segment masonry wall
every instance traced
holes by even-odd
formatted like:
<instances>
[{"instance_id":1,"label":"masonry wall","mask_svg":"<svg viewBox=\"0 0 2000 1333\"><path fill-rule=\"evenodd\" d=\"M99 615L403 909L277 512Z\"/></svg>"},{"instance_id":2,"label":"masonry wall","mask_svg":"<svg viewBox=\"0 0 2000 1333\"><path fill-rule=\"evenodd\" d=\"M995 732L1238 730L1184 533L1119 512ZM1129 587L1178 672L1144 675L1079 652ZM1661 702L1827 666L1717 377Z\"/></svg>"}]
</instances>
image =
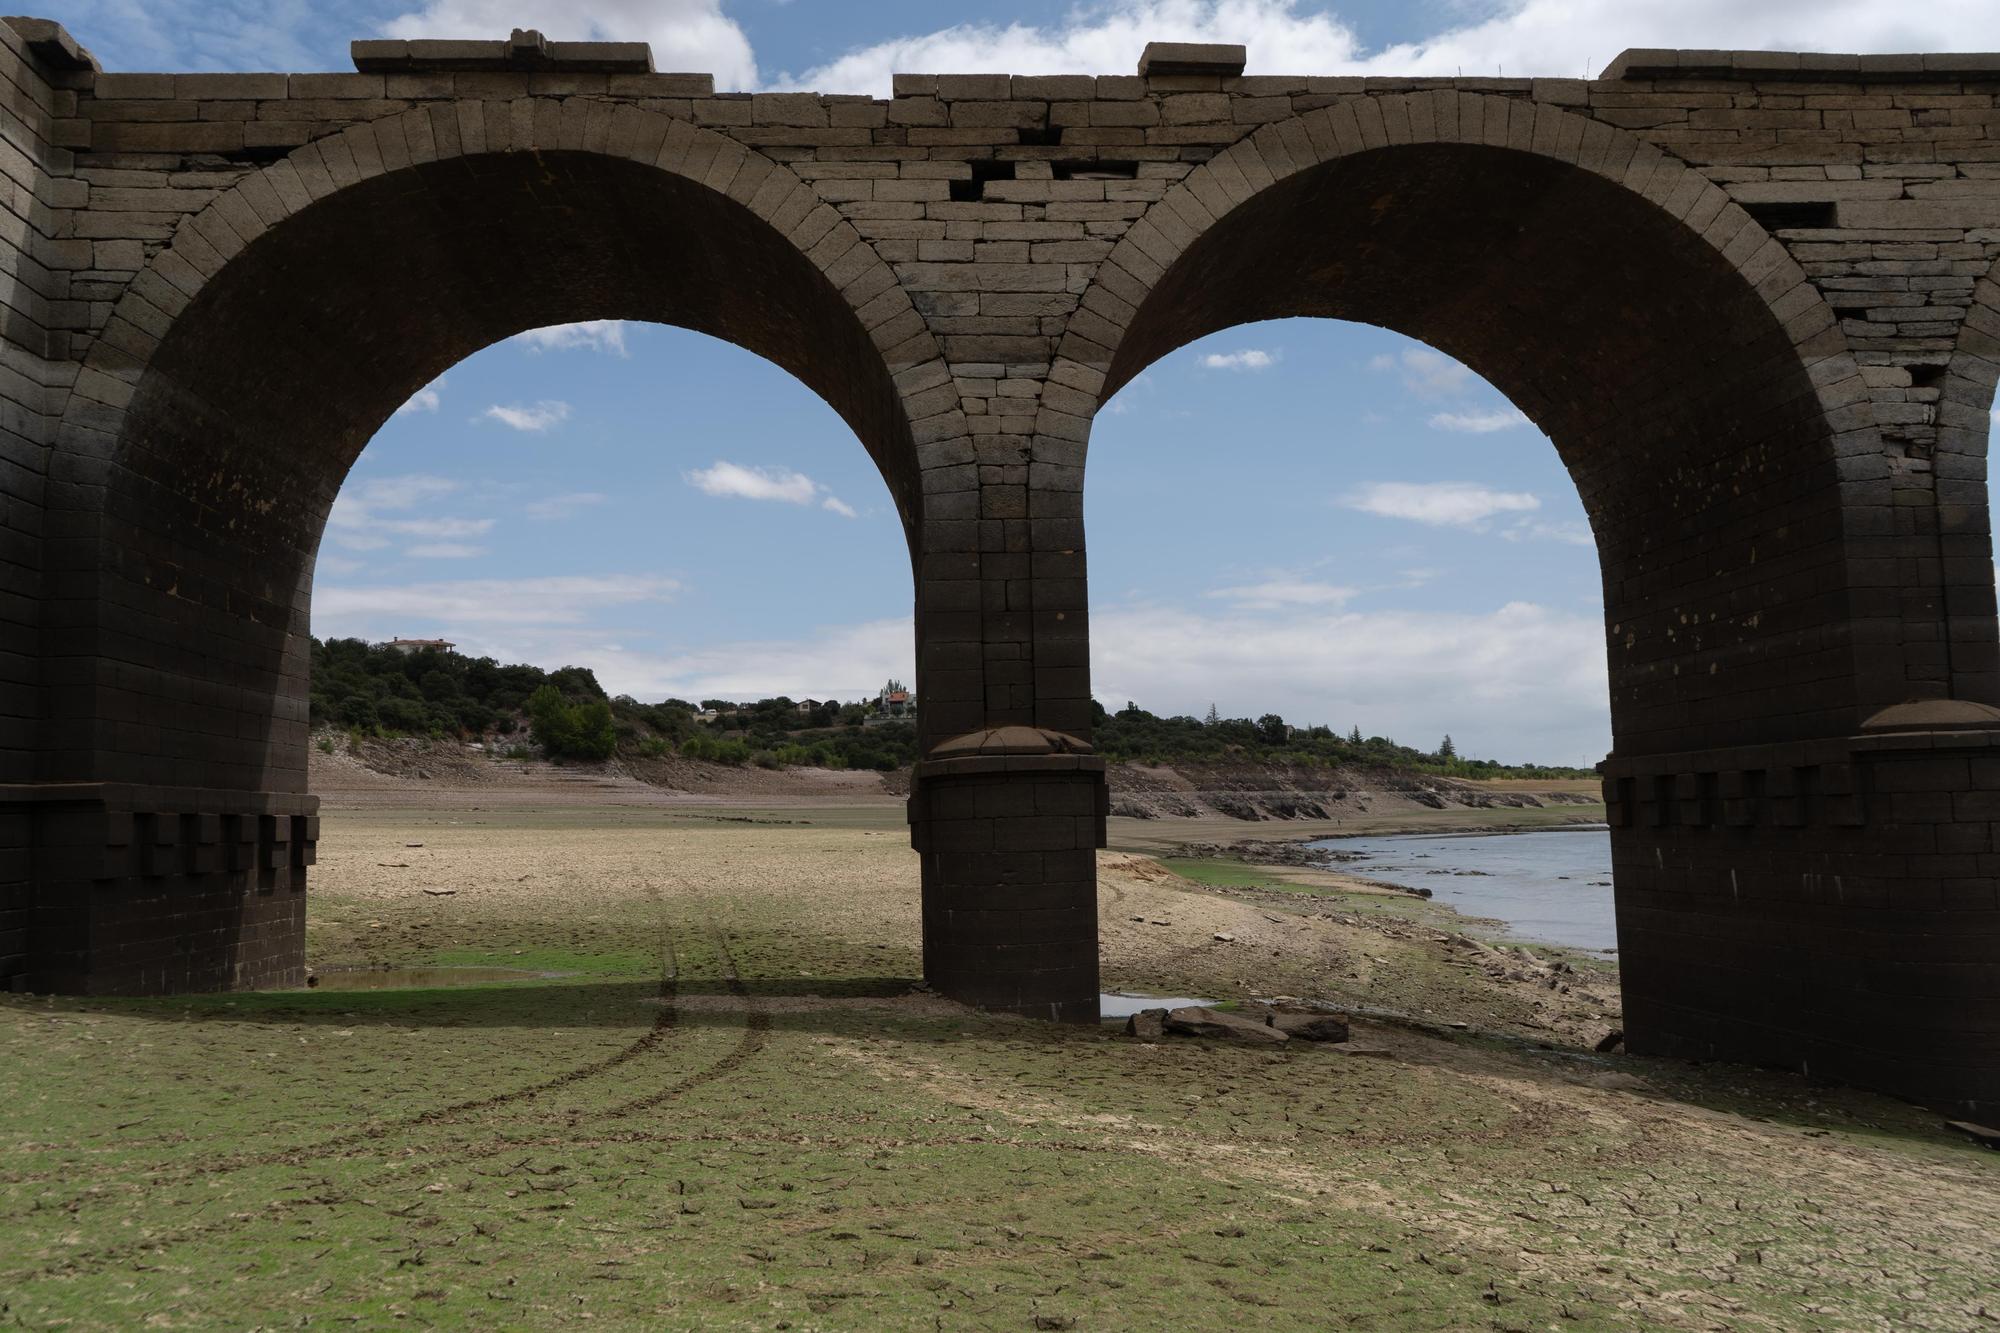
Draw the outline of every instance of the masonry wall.
<instances>
[{"instance_id":1,"label":"masonry wall","mask_svg":"<svg viewBox=\"0 0 2000 1333\"><path fill-rule=\"evenodd\" d=\"M187 540L210 507L149 530L158 497L198 497L205 428L157 407L195 402L222 381L172 341L190 311L225 311L216 328L273 327L284 285L242 278L354 198L441 192L497 151L623 158L742 205L825 276L893 388L879 438L862 431L899 500L915 553L921 718L928 752L1000 728L1007 738L957 746L997 768L927 770L911 809L925 858L927 942L954 992L1021 1009L1083 1013L1091 932L1083 779L1036 769L1087 746L1090 721L1085 463L1091 423L1106 396L1175 344L1259 313L1243 292L1284 293L1313 240L1290 213L1336 209L1364 182L1396 208L1431 190L1424 229L1405 230L1407 281L1333 290L1301 313L1377 319L1434 340L1507 388L1556 438L1600 529L1619 750L1608 760L1635 1046L1775 1061L1974 1103L1993 1097L1992 1061L1975 1070L1943 1049L1995 1049L1993 825L1974 807L1913 794L1942 771L1910 756L1948 743L1990 750L2000 678L1985 482L1986 417L2000 361L2000 57L1629 51L1601 80L1371 80L1284 75L898 76L892 98L715 93L707 76L490 67L348 74L66 74L48 98L49 245L49 354L71 375L43 534L42 673L64 687L33 704L44 779L144 775L153 826L229 805L225 745L152 719L227 687L273 772L299 728L296 672L263 692L234 682L160 590L206 556ZM721 332L755 348L787 291L747 280L710 309ZM1514 289L1440 222L1457 212L1542 241L1516 253ZM357 417L306 446L329 492L369 427ZM438 357L451 340L387 309L346 322ZM1950 937L1968 958L1936 974L1956 1006L1914 981L1932 944ZM1928 1025L1922 1076L1897 1063L1898 1016ZM106 906L107 944L171 918ZM244 468L243 515L284 498ZM1068 843L1029 848L1054 819L1070 819ZM103 903L162 903L108 880ZM402 386L359 385L385 416ZM1360 215L1341 233L1380 246ZM1240 298L1191 316L1218 289ZM1866 911L1838 895L1866 882ZM1891 1016L1858 1020L1868 996ZM482 210L505 234L511 209Z\"/></svg>"},{"instance_id":2,"label":"masonry wall","mask_svg":"<svg viewBox=\"0 0 2000 1333\"><path fill-rule=\"evenodd\" d=\"M1352 117L1357 148L1409 139L1412 97L1486 98L1581 118L1635 137L1717 185L1805 270L1866 381L1857 404L1871 442L1842 465L1854 527L1842 594L1853 598L1854 641L1830 646L1858 659L1870 706L1918 695L1995 699L1990 580L1976 573L1984 542L1982 399L1991 367L1953 363L1975 286L2000 257L1994 94L2000 83L1986 57L1825 57L1634 52L1604 80L1370 80L1279 76L902 76L894 98L713 94L704 76L496 72L294 75L99 75L56 130L86 191L88 230L119 263L154 254L229 187L304 144L338 144L340 130L450 101L456 117L533 121L543 97L552 127L569 117L586 136L591 107L634 106L711 130L796 173L887 262L941 349L955 393L915 423L927 513L925 725L944 737L993 721L1087 729L1087 673L1056 632L1082 618L1081 466L1097 385L1048 379L1066 335L1089 339L1104 310L1078 306L1126 235L1174 232L1158 206L1175 184L1233 146L1327 108ZM1534 151L1534 116L1482 138Z\"/></svg>"},{"instance_id":3,"label":"masonry wall","mask_svg":"<svg viewBox=\"0 0 2000 1333\"><path fill-rule=\"evenodd\" d=\"M76 373L68 335L89 318L70 290L70 272L80 253L67 234L67 210L83 202L84 188L69 177L72 155L51 145L53 122L74 115L76 94L53 87L13 28L0 23L0 978L18 969L26 955L33 907L32 826L28 805L7 795L7 788L34 778L40 705L39 672L44 502L50 478L50 444L64 389Z\"/></svg>"}]
</instances>

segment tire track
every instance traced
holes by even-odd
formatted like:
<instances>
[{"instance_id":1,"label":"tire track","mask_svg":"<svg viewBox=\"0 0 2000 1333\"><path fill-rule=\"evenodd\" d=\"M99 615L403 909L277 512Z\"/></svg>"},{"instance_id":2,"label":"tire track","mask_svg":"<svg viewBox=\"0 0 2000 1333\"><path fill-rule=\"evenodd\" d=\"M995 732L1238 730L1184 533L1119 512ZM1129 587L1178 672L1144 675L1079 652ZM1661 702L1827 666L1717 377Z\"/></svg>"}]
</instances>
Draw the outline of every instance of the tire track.
<instances>
[{"instance_id":1,"label":"tire track","mask_svg":"<svg viewBox=\"0 0 2000 1333\"><path fill-rule=\"evenodd\" d=\"M720 932L716 932L713 937L725 984L732 995L743 1001L746 1011L745 1029L734 1048L709 1067L681 1079L649 1095L629 1101L602 1114L608 1120L654 1109L706 1084L725 1078L759 1053L768 1040L772 1016L751 994L742 981L734 961Z\"/></svg>"},{"instance_id":2,"label":"tire track","mask_svg":"<svg viewBox=\"0 0 2000 1333\"><path fill-rule=\"evenodd\" d=\"M342 1155L356 1146L378 1142L400 1132L460 1122L477 1113L527 1102L612 1071L657 1049L678 1025L678 954L669 931L662 927L658 1012L646 1031L622 1049L524 1087L464 1100L392 1120L374 1122L350 1132L304 1145L237 1154L179 1168L164 1168L131 1182L142 1189L182 1183L264 1166L301 1164ZM2 1178L0 1184L31 1184L74 1173L67 1171L53 1171ZM92 1199L87 1195L49 1206L74 1209Z\"/></svg>"},{"instance_id":3,"label":"tire track","mask_svg":"<svg viewBox=\"0 0 2000 1333\"><path fill-rule=\"evenodd\" d=\"M678 969L671 941L663 941L661 1011L652 1029L622 1052L517 1092L470 1100L380 1127L380 1133L361 1132L316 1144L310 1150L250 1155L235 1160L226 1170L252 1165L302 1165L352 1153L398 1129L412 1129L463 1120L473 1109L527 1100L533 1095L580 1080L582 1069L598 1072L619 1066L656 1045L678 1026ZM646 1096L596 1114L606 1119L656 1108L706 1084L724 1079L758 1053L767 1041L772 1021L743 983L720 932L713 937L725 984L749 1009L744 1032L731 1049L708 1066ZM18 1283L53 1277L77 1277L125 1261L239 1229L261 1219L281 1215L296 1204L275 1202L254 1213L240 1214L99 1250L79 1252L9 1276L8 1281ZM526 1147L555 1146L577 1142L573 1135L542 1135L524 1139L500 1137L442 1146L425 1154L427 1167L440 1167L487 1159ZM400 1166L354 1184L351 1197L390 1181L408 1179L408 1171ZM629 1131L630 1142L647 1141L649 1131ZM599 1141L614 1142L629 1136L622 1133L596 1136ZM215 1172L196 1172L185 1178L192 1179Z\"/></svg>"}]
</instances>

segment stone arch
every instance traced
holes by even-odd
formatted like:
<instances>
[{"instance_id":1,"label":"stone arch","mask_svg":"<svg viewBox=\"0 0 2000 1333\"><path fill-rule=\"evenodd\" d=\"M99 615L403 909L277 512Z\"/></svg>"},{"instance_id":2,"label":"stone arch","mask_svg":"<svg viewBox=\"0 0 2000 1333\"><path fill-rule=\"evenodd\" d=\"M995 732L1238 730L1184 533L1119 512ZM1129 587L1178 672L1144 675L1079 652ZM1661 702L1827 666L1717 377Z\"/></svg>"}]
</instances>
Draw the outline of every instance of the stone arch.
<instances>
[{"instance_id":1,"label":"stone arch","mask_svg":"<svg viewBox=\"0 0 2000 1333\"><path fill-rule=\"evenodd\" d=\"M1341 100L1303 116L1265 126L1192 172L1131 228L1102 265L1065 334L1037 425L1041 439L1081 460L1097 405L1165 351L1234 324L1293 315L1327 315L1392 326L1453 354L1492 381L1555 440L1583 493L1604 562L1617 748L1657 753L1854 730L1877 708L1902 701L1903 665L1867 653L1868 621L1893 621L1898 609L1859 575L1892 497L1866 387L1834 313L1790 254L1710 180L1637 137L1543 102L1440 90ZM1801 699L1796 680L1839 681ZM1531 281L1515 281L1508 263L1536 264Z\"/></svg>"},{"instance_id":2,"label":"stone arch","mask_svg":"<svg viewBox=\"0 0 2000 1333\"><path fill-rule=\"evenodd\" d=\"M1988 477L1997 389L2000 385L2000 261L1974 283L1971 300L1938 385L1932 470L1940 560L1942 564L1947 635L1955 675L1981 677L1985 688L1971 696L1989 703L2000 701L2000 640L1996 640L1993 544Z\"/></svg>"},{"instance_id":3,"label":"stone arch","mask_svg":"<svg viewBox=\"0 0 2000 1333\"><path fill-rule=\"evenodd\" d=\"M303 792L306 726L304 633L312 568L327 510L355 454L408 395L472 351L531 326L610 316L678 324L734 342L792 371L842 415L877 462L914 547L923 512L911 423L956 401L934 339L875 250L789 168L722 135L655 113L586 97L444 102L343 129L251 174L184 221L131 285L85 358L59 427L59 447L77 482L52 551L50 582L74 608L45 654L49 768L76 766L78 777L209 790Z\"/></svg>"}]
</instances>

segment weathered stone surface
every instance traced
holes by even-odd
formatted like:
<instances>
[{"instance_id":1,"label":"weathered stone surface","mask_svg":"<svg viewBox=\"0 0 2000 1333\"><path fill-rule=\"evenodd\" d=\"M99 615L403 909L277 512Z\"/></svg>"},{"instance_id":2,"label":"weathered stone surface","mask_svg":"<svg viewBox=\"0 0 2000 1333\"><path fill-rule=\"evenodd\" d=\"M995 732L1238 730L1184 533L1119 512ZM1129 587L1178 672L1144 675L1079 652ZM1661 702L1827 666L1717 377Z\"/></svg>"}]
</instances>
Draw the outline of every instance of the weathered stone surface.
<instances>
[{"instance_id":1,"label":"weathered stone surface","mask_svg":"<svg viewBox=\"0 0 2000 1333\"><path fill-rule=\"evenodd\" d=\"M1243 45L1164 42L1153 42L1146 45L1139 61L1138 72L1143 78L1179 75L1211 75L1234 77L1243 74L1247 59L1247 50Z\"/></svg>"},{"instance_id":2,"label":"weathered stone surface","mask_svg":"<svg viewBox=\"0 0 2000 1333\"><path fill-rule=\"evenodd\" d=\"M616 311L725 335L792 371L842 413L882 472L914 551L923 763L909 805L924 881L926 973L945 994L1024 1014L1096 1017L1095 862L1107 804L1092 732L1084 462L1100 406L1169 349L1252 320L1311 314L1377 323L1448 348L1509 395L1555 443L1590 516L1604 577L1614 750L1605 763L1631 1049L1806 1068L1991 1119L2000 1079L1989 1030L2000 967L2000 669L1984 454L2000 353L2000 59L1632 51L1602 81L1230 75L1234 54L1152 52L1144 76L897 75L894 99L715 93L708 76L637 73L636 55L541 41L362 43L359 74L99 74L58 26L0 25L0 67L15 89L17 227L0 241L11 296L0 464L0 982L84 991L252 984L294 972L303 954L305 667L312 551L356 447L411 389L407 375L525 327ZM660 257L612 274L605 254Z\"/></svg>"},{"instance_id":3,"label":"weathered stone surface","mask_svg":"<svg viewBox=\"0 0 2000 1333\"><path fill-rule=\"evenodd\" d=\"M1269 1017L1270 1025L1286 1033L1288 1037L1303 1041L1340 1043L1348 1041L1350 1034L1349 1023L1344 1015L1319 1012L1276 1012Z\"/></svg>"},{"instance_id":4,"label":"weathered stone surface","mask_svg":"<svg viewBox=\"0 0 2000 1333\"><path fill-rule=\"evenodd\" d=\"M1188 1006L1168 1011L1164 1021L1165 1030L1182 1035L1214 1038L1250 1044L1276 1045L1289 1041L1289 1035L1281 1029L1233 1013L1202 1007Z\"/></svg>"},{"instance_id":5,"label":"weathered stone surface","mask_svg":"<svg viewBox=\"0 0 2000 1333\"><path fill-rule=\"evenodd\" d=\"M1168 1016L1167 1009L1146 1009L1127 1017L1126 1034L1142 1040L1157 1040L1163 1037L1165 1032L1165 1021Z\"/></svg>"}]
</instances>

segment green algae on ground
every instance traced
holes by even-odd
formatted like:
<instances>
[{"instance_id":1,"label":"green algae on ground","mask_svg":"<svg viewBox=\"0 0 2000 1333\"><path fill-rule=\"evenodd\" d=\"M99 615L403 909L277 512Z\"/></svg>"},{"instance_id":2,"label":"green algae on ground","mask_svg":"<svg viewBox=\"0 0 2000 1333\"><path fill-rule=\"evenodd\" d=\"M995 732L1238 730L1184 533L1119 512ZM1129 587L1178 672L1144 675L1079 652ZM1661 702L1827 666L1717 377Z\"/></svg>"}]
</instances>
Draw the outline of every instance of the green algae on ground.
<instances>
[{"instance_id":1,"label":"green algae on ground","mask_svg":"<svg viewBox=\"0 0 2000 1333\"><path fill-rule=\"evenodd\" d=\"M0 1303L23 1325L208 1327L405 1321L452 1328L885 1329L1170 1328L1979 1328L2000 1196L2000 1157L1937 1133L1934 1116L1775 1075L1373 1026L1394 1060L1164 1040L982 1015L911 991L917 966L907 849L856 828L618 830L608 843L567 818L503 849L535 877L581 876L600 854L623 858L580 893L460 893L441 911L341 846L380 828L328 821L326 890L313 901L315 948L409 964L517 966L575 974L520 983L407 992L261 994L143 999L0 998L0 1050L11 1094L0 1102ZM1132 988L1238 997L1245 958L1224 945L1140 956L1108 944L1107 969ZM1444 971L1411 943L1386 941L1365 992L1479 1002L1481 980ZM1318 985L1304 958L1261 958L1258 984ZM1148 887L1193 911L1214 889ZM678 866L676 883L645 875L654 857ZM696 857L746 874L711 881Z\"/></svg>"}]
</instances>

